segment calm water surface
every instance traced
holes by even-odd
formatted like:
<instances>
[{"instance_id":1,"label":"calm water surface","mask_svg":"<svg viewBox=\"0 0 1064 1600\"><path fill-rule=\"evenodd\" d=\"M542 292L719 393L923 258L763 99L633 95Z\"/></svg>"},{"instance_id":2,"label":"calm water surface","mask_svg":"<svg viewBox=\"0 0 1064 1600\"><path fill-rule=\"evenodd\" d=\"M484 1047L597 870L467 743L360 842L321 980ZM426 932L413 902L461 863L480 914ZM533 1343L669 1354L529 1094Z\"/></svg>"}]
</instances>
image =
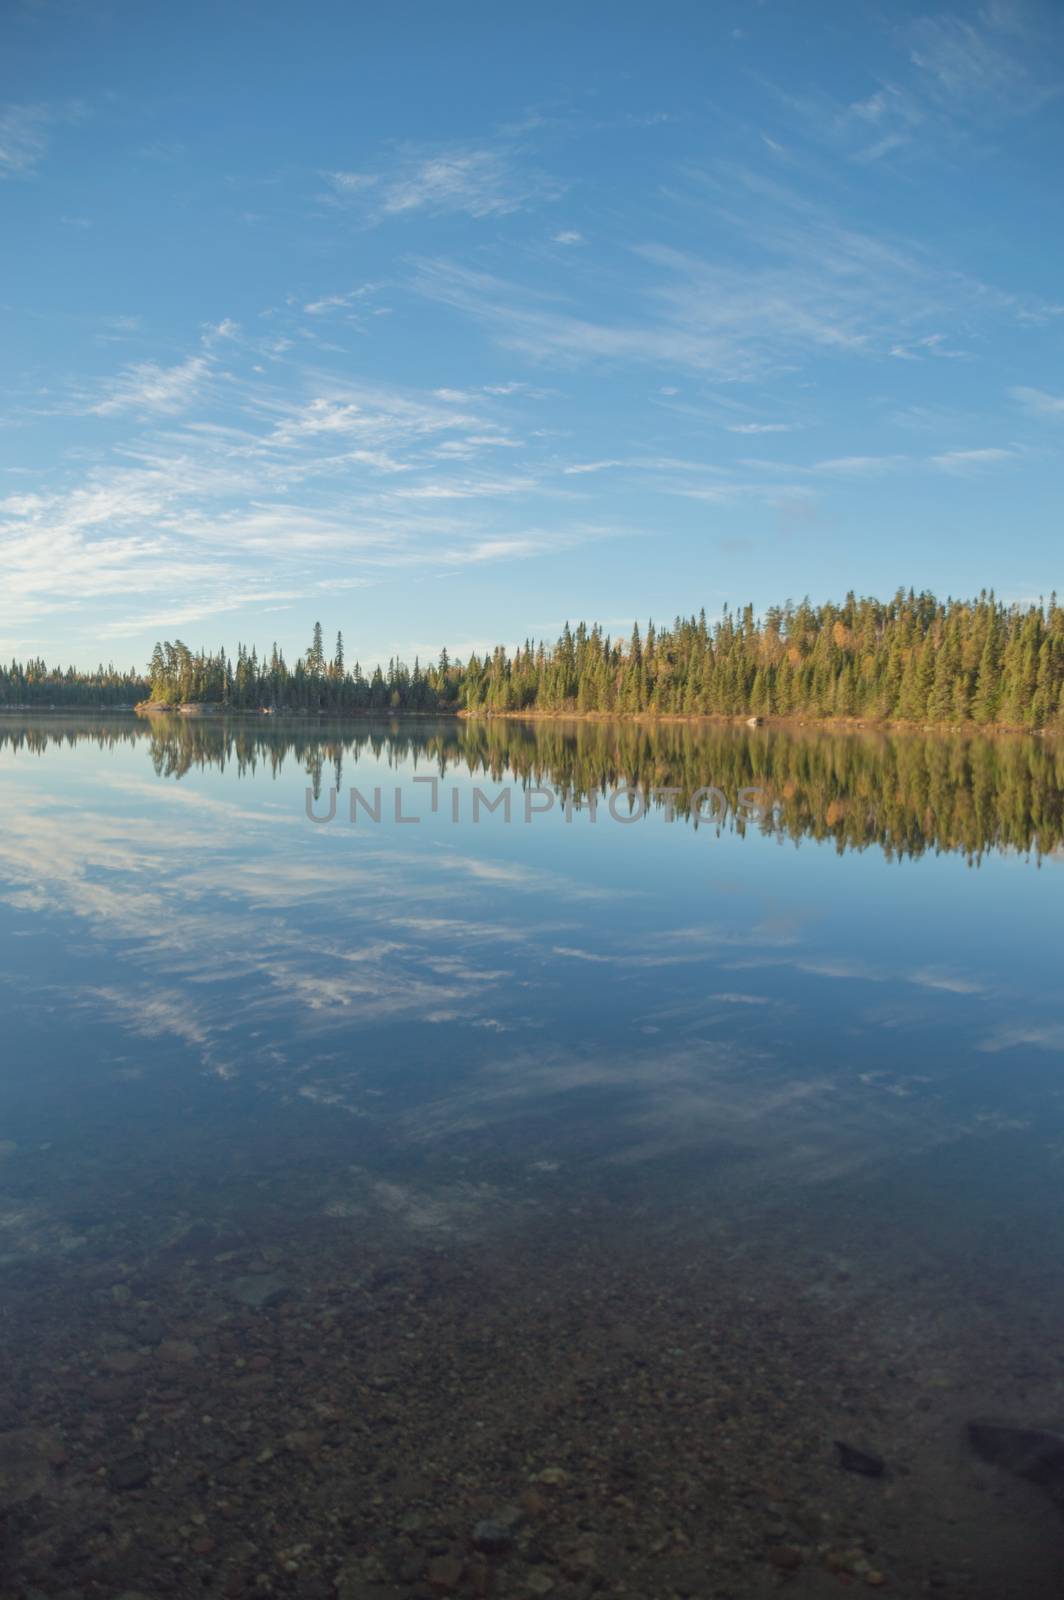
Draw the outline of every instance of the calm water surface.
<instances>
[{"instance_id":1,"label":"calm water surface","mask_svg":"<svg viewBox=\"0 0 1064 1600\"><path fill-rule=\"evenodd\" d=\"M294 1132L327 1140L329 1157L421 1171L428 1161L462 1159L516 1201L538 1189L599 1189L661 1210L704 1205L712 1219L779 1200L802 1207L813 1233L842 1195L875 1218L934 1194L934 1214L912 1220L944 1245L978 1219L1001 1234L1059 1222L1064 1127L1060 1072L1064 1043L1059 973L1063 925L1060 756L1046 744L592 726L525 725L322 728L181 721L5 724L0 733L1 873L7 1067L0 1089L5 1137L21 1148L50 1141L53 1162L90 1156L117 1183L128 1163L189 1155L225 1121L253 1182L258 1143L274 1162ZM633 823L626 798L588 813L587 793L677 785L674 820L661 800ZM500 784L512 789L511 816L471 808L474 787L493 799ZM352 785L372 804L381 785L381 821L349 821ZM683 810L699 784L723 791L703 800L700 827ZM5 1256L43 1243L8 1227ZM179 1130L167 1122L177 1098L193 1121ZM418 822L396 825L394 790ZM524 787L544 790L526 822Z\"/></svg>"},{"instance_id":2,"label":"calm water surface","mask_svg":"<svg viewBox=\"0 0 1064 1600\"><path fill-rule=\"evenodd\" d=\"M338 1248L357 1276L361 1253L485 1261L595 1239L596 1261L624 1249L630 1276L667 1253L751 1278L842 1321L860 1312L881 1373L895 1356L951 1398L921 1402L949 1432L982 1391L1023 1419L1064 1392L1045 1330L1059 1313L1064 1212L1064 1004L1059 977L1064 923L1064 755L1052 742L596 724L326 724L50 717L0 724L0 925L5 1063L0 1078L0 1277L18 1290L8 1324L25 1337L44 1301L86 1273L121 1308L128 1278L185 1240L224 1264L251 1238L267 1267L297 1241L307 1272L337 1273ZM472 815L473 791L510 786L512 811ZM673 816L660 798L607 807L616 784L644 793L678 787ZM381 787L381 822L348 819L352 785L370 802ZM876 1436L875 1403L855 1405L849 1431ZM697 822L687 799L702 784L722 791Z\"/></svg>"}]
</instances>

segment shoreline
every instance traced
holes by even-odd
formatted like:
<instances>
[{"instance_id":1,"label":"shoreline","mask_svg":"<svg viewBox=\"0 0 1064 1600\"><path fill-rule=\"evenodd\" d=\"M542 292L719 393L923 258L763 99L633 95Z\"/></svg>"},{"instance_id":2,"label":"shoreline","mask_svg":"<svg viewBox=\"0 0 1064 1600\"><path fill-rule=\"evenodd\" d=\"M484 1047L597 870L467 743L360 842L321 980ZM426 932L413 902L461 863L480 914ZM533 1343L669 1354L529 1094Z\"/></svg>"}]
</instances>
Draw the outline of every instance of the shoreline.
<instances>
[{"instance_id":1,"label":"shoreline","mask_svg":"<svg viewBox=\"0 0 1064 1600\"><path fill-rule=\"evenodd\" d=\"M766 729L808 728L841 732L908 732L976 735L1013 734L1052 738L1059 730L1005 723L983 724L971 722L949 723L916 722L899 719L875 719L844 717L813 718L799 715L756 715L752 714L571 711L530 709L522 711L477 711L461 710L453 714L463 720L488 720L645 723L652 724L701 724Z\"/></svg>"},{"instance_id":2,"label":"shoreline","mask_svg":"<svg viewBox=\"0 0 1064 1600\"><path fill-rule=\"evenodd\" d=\"M224 707L211 704L173 706L144 702L134 705L0 706L0 716L101 716L151 718L162 715L192 719L270 719L301 722L368 721L492 721L667 725L702 725L744 727L752 731L800 729L841 733L935 733L974 736L1017 735L1053 739L1063 730L1006 723L982 724L971 722L943 723L830 716L819 718L798 715L581 711L565 709L529 709L509 711L444 708L423 711L404 708L310 710Z\"/></svg>"}]
</instances>

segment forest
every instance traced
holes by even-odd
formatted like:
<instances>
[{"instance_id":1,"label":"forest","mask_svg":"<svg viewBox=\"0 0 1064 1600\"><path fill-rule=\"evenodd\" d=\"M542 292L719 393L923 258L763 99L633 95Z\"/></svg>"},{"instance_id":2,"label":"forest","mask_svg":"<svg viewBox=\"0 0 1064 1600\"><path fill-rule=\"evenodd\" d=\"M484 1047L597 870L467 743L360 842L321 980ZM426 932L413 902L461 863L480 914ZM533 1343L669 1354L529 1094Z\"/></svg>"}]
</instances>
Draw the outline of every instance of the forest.
<instances>
[{"instance_id":1,"label":"forest","mask_svg":"<svg viewBox=\"0 0 1064 1600\"><path fill-rule=\"evenodd\" d=\"M147 673L133 669L123 671L111 666L100 666L90 671L79 671L72 667L50 667L43 659L35 658L24 662L12 661L6 666L0 665L0 709L24 709L59 707L96 709L107 708L129 708L147 696L150 688Z\"/></svg>"},{"instance_id":2,"label":"forest","mask_svg":"<svg viewBox=\"0 0 1064 1600\"><path fill-rule=\"evenodd\" d=\"M213 704L224 709L337 714L384 712L790 717L1048 729L1064 727L1064 611L1055 601L1007 606L986 591L973 601L936 599L932 594L900 590L888 603L851 594L840 604L789 603L756 617L753 606L725 610L713 624L701 613L613 638L596 625L565 626L554 645L533 641L456 661L445 649L432 665L392 660L366 674L358 660L349 666L342 634L328 652L318 623L306 652L290 663L275 643L267 655L240 643L235 652L192 650L180 640L157 643L145 675L101 667L91 674L50 668L38 660L0 670L0 706L116 706L148 700L158 705Z\"/></svg>"}]
</instances>

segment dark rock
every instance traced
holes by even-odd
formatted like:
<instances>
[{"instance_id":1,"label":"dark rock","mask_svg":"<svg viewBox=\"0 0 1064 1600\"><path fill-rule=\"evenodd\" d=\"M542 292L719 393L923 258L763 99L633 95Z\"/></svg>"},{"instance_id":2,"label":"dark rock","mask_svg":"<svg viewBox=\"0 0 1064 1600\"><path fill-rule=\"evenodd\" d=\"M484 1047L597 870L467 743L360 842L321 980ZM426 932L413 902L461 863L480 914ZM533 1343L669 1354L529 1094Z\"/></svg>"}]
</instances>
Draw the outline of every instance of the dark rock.
<instances>
[{"instance_id":1,"label":"dark rock","mask_svg":"<svg viewBox=\"0 0 1064 1600\"><path fill-rule=\"evenodd\" d=\"M166 1338L166 1328L161 1318L155 1316L150 1313L146 1313L135 1322L135 1336L143 1345L154 1346L159 1344Z\"/></svg>"},{"instance_id":2,"label":"dark rock","mask_svg":"<svg viewBox=\"0 0 1064 1600\"><path fill-rule=\"evenodd\" d=\"M490 1554L501 1553L510 1547L514 1537L512 1524L500 1520L486 1519L475 1524L473 1531L473 1542L476 1548Z\"/></svg>"},{"instance_id":3,"label":"dark rock","mask_svg":"<svg viewBox=\"0 0 1064 1600\"><path fill-rule=\"evenodd\" d=\"M885 1465L883 1458L875 1454L850 1445L837 1439L834 1443L839 1465L844 1470L870 1477L880 1477L884 1475Z\"/></svg>"},{"instance_id":4,"label":"dark rock","mask_svg":"<svg viewBox=\"0 0 1064 1600\"><path fill-rule=\"evenodd\" d=\"M403 1278L403 1272L398 1267L381 1267L374 1270L369 1276L367 1286L372 1291L397 1283Z\"/></svg>"},{"instance_id":5,"label":"dark rock","mask_svg":"<svg viewBox=\"0 0 1064 1600\"><path fill-rule=\"evenodd\" d=\"M111 1488L121 1492L134 1490L144 1486L151 1478L151 1465L145 1456L132 1455L113 1464L109 1471L108 1478Z\"/></svg>"},{"instance_id":6,"label":"dark rock","mask_svg":"<svg viewBox=\"0 0 1064 1600\"><path fill-rule=\"evenodd\" d=\"M1064 1430L1026 1428L983 1419L968 1423L968 1436L973 1449L986 1461L1033 1482L1046 1485L1064 1481Z\"/></svg>"}]
</instances>

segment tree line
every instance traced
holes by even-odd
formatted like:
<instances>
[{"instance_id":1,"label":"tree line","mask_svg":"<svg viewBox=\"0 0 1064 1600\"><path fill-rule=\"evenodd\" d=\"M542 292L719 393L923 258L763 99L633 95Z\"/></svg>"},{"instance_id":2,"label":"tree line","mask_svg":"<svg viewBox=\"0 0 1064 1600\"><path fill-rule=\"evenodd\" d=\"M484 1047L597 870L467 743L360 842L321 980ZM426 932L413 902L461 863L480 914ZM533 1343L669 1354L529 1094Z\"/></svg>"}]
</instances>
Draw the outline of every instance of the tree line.
<instances>
[{"instance_id":1,"label":"tree line","mask_svg":"<svg viewBox=\"0 0 1064 1600\"><path fill-rule=\"evenodd\" d=\"M206 703L225 708L325 713L426 712L768 716L1064 728L1064 611L1056 602L1008 606L986 591L975 600L938 600L930 594L899 590L888 603L849 594L842 604L789 603L756 617L752 606L724 612L710 625L704 612L613 638L596 625L565 626L554 645L529 640L511 652L502 646L463 662L443 652L435 664L409 666L396 658L366 674L358 661L348 667L342 634L327 653L319 623L305 652L290 665L276 643L267 655L240 644L234 658L225 649L192 651L181 640L156 644L145 681L101 667L96 674L50 671L38 661L0 673L0 704L116 704L146 697L159 704Z\"/></svg>"},{"instance_id":2,"label":"tree line","mask_svg":"<svg viewBox=\"0 0 1064 1600\"><path fill-rule=\"evenodd\" d=\"M13 661L7 666L0 665L0 707L48 708L55 706L97 708L129 708L146 697L150 689L148 674L134 669L123 671L111 665L100 665L93 671L79 671L72 667L51 667L40 657L21 662Z\"/></svg>"}]
</instances>

